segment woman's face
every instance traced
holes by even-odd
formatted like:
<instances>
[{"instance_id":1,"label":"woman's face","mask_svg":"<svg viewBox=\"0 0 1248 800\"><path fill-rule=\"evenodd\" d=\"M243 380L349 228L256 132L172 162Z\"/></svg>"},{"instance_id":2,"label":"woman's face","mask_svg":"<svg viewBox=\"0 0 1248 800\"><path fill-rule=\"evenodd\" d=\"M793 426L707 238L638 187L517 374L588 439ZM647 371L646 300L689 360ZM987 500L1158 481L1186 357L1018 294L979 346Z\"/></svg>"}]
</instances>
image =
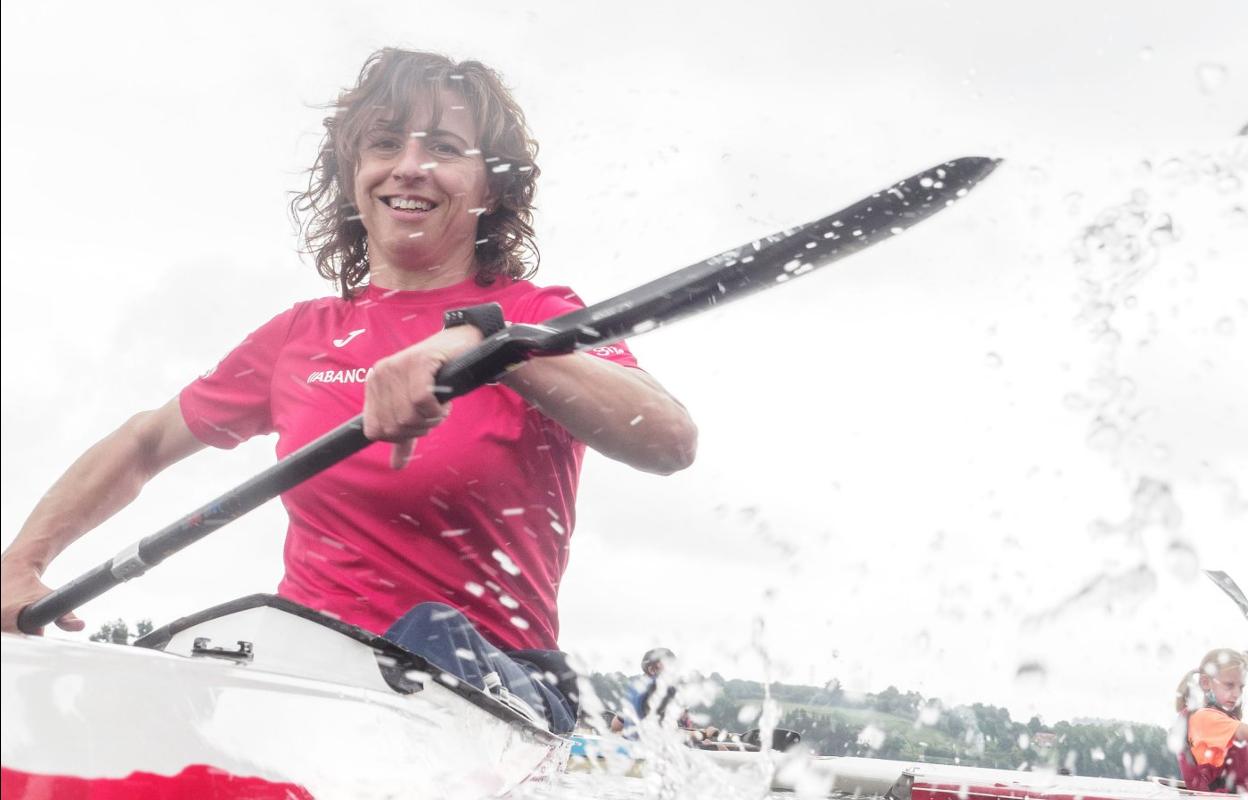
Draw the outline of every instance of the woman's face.
<instances>
[{"instance_id":1,"label":"woman's face","mask_svg":"<svg viewBox=\"0 0 1248 800\"><path fill-rule=\"evenodd\" d=\"M1201 685L1204 690L1212 693L1215 703L1224 710L1229 712L1238 707L1242 699L1245 683L1245 671L1241 666L1231 665L1224 668L1212 675L1201 675Z\"/></svg>"},{"instance_id":2,"label":"woman's face","mask_svg":"<svg viewBox=\"0 0 1248 800\"><path fill-rule=\"evenodd\" d=\"M379 119L361 140L352 195L368 237L371 280L384 288L401 288L414 280L434 286L456 283L472 274L479 216L486 212L492 202L484 160L479 150L477 124L461 94L441 88L438 97L443 112L434 129L429 103L419 103L408 120Z\"/></svg>"}]
</instances>

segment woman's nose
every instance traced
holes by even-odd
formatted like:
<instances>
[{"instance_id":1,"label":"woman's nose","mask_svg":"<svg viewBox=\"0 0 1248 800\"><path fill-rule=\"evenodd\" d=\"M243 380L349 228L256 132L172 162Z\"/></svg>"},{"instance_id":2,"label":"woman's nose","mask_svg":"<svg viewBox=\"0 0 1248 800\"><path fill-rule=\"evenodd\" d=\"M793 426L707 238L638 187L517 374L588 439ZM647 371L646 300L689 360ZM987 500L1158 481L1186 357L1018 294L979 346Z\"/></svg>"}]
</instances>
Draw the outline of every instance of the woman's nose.
<instances>
[{"instance_id":1,"label":"woman's nose","mask_svg":"<svg viewBox=\"0 0 1248 800\"><path fill-rule=\"evenodd\" d=\"M427 177L429 171L433 169L435 165L429 157L419 136L410 136L393 170L394 178L404 182L417 180Z\"/></svg>"}]
</instances>

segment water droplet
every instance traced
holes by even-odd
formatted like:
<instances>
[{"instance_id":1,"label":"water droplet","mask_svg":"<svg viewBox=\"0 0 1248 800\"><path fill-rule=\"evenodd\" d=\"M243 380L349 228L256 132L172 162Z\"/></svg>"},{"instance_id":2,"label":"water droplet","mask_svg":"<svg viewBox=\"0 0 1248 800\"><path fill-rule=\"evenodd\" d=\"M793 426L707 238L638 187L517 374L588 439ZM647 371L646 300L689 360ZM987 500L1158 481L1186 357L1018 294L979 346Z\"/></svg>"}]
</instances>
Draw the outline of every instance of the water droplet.
<instances>
[{"instance_id":1,"label":"water droplet","mask_svg":"<svg viewBox=\"0 0 1248 800\"><path fill-rule=\"evenodd\" d=\"M1036 660L1029 660L1020 663L1016 669L1015 680L1016 686L1026 691L1038 691L1043 688L1047 680L1047 669L1044 664Z\"/></svg>"},{"instance_id":2,"label":"water droplet","mask_svg":"<svg viewBox=\"0 0 1248 800\"><path fill-rule=\"evenodd\" d=\"M1192 172L1188 165L1183 160L1176 158L1171 158L1163 162L1159 171L1162 178L1166 180L1175 181L1187 179L1189 180L1193 177Z\"/></svg>"},{"instance_id":3,"label":"water droplet","mask_svg":"<svg viewBox=\"0 0 1248 800\"><path fill-rule=\"evenodd\" d=\"M1218 334L1228 336L1234 335L1235 331L1235 323L1233 319L1227 315L1217 320L1215 324L1214 329Z\"/></svg>"},{"instance_id":4,"label":"water droplet","mask_svg":"<svg viewBox=\"0 0 1248 800\"><path fill-rule=\"evenodd\" d=\"M1242 181L1236 173L1227 173L1219 178L1216 185L1219 192L1226 194L1236 194L1240 192L1243 186Z\"/></svg>"},{"instance_id":5,"label":"water droplet","mask_svg":"<svg viewBox=\"0 0 1248 800\"><path fill-rule=\"evenodd\" d=\"M1121 342L1122 338L1120 332L1113 328L1106 326L1095 336L1095 341L1099 344L1111 347L1117 347Z\"/></svg>"},{"instance_id":6,"label":"water droplet","mask_svg":"<svg viewBox=\"0 0 1248 800\"><path fill-rule=\"evenodd\" d=\"M1139 50L1138 55L1141 61L1150 61L1153 57L1155 53L1153 48L1150 46L1144 46Z\"/></svg>"},{"instance_id":7,"label":"water droplet","mask_svg":"<svg viewBox=\"0 0 1248 800\"><path fill-rule=\"evenodd\" d=\"M1199 559L1192 545L1184 541L1176 539L1172 541L1167 548L1165 555L1166 562L1172 574L1185 581L1194 581L1199 575Z\"/></svg>"},{"instance_id":8,"label":"water droplet","mask_svg":"<svg viewBox=\"0 0 1248 800\"><path fill-rule=\"evenodd\" d=\"M1212 62L1205 62L1197 66L1197 76L1201 90L1207 94L1212 94L1220 89L1228 77L1228 70L1223 64Z\"/></svg>"},{"instance_id":9,"label":"water droplet","mask_svg":"<svg viewBox=\"0 0 1248 800\"><path fill-rule=\"evenodd\" d=\"M1003 361L1000 355L994 352L988 352L985 357L985 363L988 368L993 369L997 369L1001 367L1003 363Z\"/></svg>"},{"instance_id":10,"label":"water droplet","mask_svg":"<svg viewBox=\"0 0 1248 800\"><path fill-rule=\"evenodd\" d=\"M741 707L737 715L737 721L744 725L750 725L758 718L762 711L761 707L756 705L747 703Z\"/></svg>"},{"instance_id":11,"label":"water droplet","mask_svg":"<svg viewBox=\"0 0 1248 800\"><path fill-rule=\"evenodd\" d=\"M1114 424L1099 420L1093 426L1086 439L1088 446L1095 450L1106 451L1118 449L1122 441L1122 433Z\"/></svg>"},{"instance_id":12,"label":"water droplet","mask_svg":"<svg viewBox=\"0 0 1248 800\"><path fill-rule=\"evenodd\" d=\"M501 551L496 549L492 553L492 557L498 562L502 569L513 576L521 574L521 570L515 564L509 556Z\"/></svg>"},{"instance_id":13,"label":"water droplet","mask_svg":"<svg viewBox=\"0 0 1248 800\"><path fill-rule=\"evenodd\" d=\"M1086 410L1091 407L1091 403L1088 398L1078 393L1066 393L1063 399L1063 403L1066 408L1071 411L1081 411Z\"/></svg>"},{"instance_id":14,"label":"water droplet","mask_svg":"<svg viewBox=\"0 0 1248 800\"><path fill-rule=\"evenodd\" d=\"M865 745L872 750L879 750L883 745L888 735L882 730L873 725L869 724L861 730L858 736L858 742Z\"/></svg>"},{"instance_id":15,"label":"water droplet","mask_svg":"<svg viewBox=\"0 0 1248 800\"><path fill-rule=\"evenodd\" d=\"M1175 230L1172 218L1167 214L1162 214L1157 217L1156 222L1149 234L1149 239L1152 244L1157 245L1169 244L1178 240L1179 236Z\"/></svg>"}]
</instances>

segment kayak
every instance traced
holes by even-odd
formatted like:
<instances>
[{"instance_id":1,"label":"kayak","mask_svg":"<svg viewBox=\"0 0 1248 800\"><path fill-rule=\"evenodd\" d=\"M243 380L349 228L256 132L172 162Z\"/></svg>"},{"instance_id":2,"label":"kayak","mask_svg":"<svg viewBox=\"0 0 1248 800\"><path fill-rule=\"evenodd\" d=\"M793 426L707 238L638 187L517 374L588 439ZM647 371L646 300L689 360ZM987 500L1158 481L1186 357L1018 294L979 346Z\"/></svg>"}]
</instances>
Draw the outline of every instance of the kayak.
<instances>
[{"instance_id":1,"label":"kayak","mask_svg":"<svg viewBox=\"0 0 1248 800\"><path fill-rule=\"evenodd\" d=\"M1027 772L856 757L814 756L799 750L782 753L774 751L721 751L693 749L690 757L733 771L751 770L765 776L770 765L770 789L797 792L800 796L885 797L889 800L1177 800L1194 797L1226 799L1227 795L1185 790L1180 784L1158 780L1147 781L1060 775L1041 771ZM644 775L651 750L641 743L616 737L573 735L568 771L597 771L637 777Z\"/></svg>"},{"instance_id":2,"label":"kayak","mask_svg":"<svg viewBox=\"0 0 1248 800\"><path fill-rule=\"evenodd\" d=\"M571 743L501 699L461 681L374 634L271 595L253 595L186 617L148 634L132 647L3 634L2 643L2 793L5 799L59 797L364 798L379 797L479 798L504 794L529 781L547 779L564 768Z\"/></svg>"},{"instance_id":3,"label":"kayak","mask_svg":"<svg viewBox=\"0 0 1248 800\"><path fill-rule=\"evenodd\" d=\"M1228 798L1226 794L1186 790L1180 783L1163 779L1141 780L1075 776L1049 773L942 766L929 764L906 769L888 793L890 800L1148 800L1177 800L1181 798Z\"/></svg>"}]
</instances>

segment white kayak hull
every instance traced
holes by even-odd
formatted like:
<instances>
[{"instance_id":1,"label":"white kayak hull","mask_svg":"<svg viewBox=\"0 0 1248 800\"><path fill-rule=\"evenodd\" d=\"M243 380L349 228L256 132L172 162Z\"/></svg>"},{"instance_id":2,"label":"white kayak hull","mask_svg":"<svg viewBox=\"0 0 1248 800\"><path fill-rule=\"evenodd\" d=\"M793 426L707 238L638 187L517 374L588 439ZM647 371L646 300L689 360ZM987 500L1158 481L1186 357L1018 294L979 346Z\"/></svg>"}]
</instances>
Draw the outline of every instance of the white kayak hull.
<instances>
[{"instance_id":1,"label":"white kayak hull","mask_svg":"<svg viewBox=\"0 0 1248 800\"><path fill-rule=\"evenodd\" d=\"M56 796L92 786L128 797L159 791L224 797L422 797L477 798L503 794L529 779L546 777L563 766L570 743L535 726L484 693L462 684L367 633L268 596L254 596L183 620L144 638L158 649L3 635L2 693L4 797Z\"/></svg>"}]
</instances>

